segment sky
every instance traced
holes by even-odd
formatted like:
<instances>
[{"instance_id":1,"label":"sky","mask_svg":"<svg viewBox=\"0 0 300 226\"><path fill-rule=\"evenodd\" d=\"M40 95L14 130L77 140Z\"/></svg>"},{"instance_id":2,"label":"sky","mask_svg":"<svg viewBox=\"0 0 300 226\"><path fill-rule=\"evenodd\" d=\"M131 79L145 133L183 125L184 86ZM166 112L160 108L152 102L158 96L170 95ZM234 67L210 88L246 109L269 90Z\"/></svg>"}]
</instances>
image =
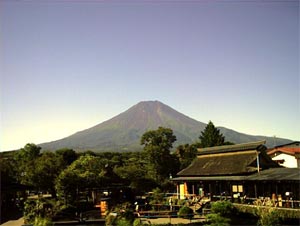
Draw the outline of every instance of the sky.
<instances>
[{"instance_id":1,"label":"sky","mask_svg":"<svg viewBox=\"0 0 300 226\"><path fill-rule=\"evenodd\" d=\"M241 132L253 135L265 135L300 140L299 49L299 0L279 1L236 0L222 1L149 1L143 1L51 0L0 0L0 150L4 151L22 148L27 143L41 143L56 140L96 125L115 116L141 101L158 100L184 114L199 121L206 123L210 120L217 126L222 126Z\"/></svg>"}]
</instances>

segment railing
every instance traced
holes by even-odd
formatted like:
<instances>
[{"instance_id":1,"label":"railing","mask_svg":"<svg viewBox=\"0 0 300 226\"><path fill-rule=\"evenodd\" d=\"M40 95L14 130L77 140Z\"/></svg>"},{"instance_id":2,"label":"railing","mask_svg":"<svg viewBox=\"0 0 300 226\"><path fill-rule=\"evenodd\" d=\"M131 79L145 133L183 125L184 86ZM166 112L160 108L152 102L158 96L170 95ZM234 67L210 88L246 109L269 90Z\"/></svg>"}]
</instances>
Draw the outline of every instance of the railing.
<instances>
[{"instance_id":1,"label":"railing","mask_svg":"<svg viewBox=\"0 0 300 226\"><path fill-rule=\"evenodd\" d=\"M214 195L213 198L214 201L221 200L232 200L234 204L235 203L245 204L261 206L268 206L273 207L299 209L300 207L300 200L285 199L279 200L281 199L272 199L269 197L261 197L257 198L247 197L241 197L237 199L230 196L226 196Z\"/></svg>"},{"instance_id":2,"label":"railing","mask_svg":"<svg viewBox=\"0 0 300 226\"><path fill-rule=\"evenodd\" d=\"M279 207L263 206L255 205L243 204L233 203L233 204L239 211L253 214L256 210L261 209L272 210L276 211L277 215L284 219L285 218L291 218L300 219L300 209L284 208Z\"/></svg>"}]
</instances>

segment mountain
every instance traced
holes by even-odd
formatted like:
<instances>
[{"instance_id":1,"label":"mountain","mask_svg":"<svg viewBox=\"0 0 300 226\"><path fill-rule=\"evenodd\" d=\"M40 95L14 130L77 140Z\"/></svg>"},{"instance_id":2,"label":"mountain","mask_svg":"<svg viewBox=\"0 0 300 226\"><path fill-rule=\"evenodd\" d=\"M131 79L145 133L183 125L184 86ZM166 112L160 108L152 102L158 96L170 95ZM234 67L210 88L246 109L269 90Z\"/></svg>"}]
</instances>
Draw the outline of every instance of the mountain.
<instances>
[{"instance_id":1,"label":"mountain","mask_svg":"<svg viewBox=\"0 0 300 226\"><path fill-rule=\"evenodd\" d=\"M45 150L56 150L62 148L71 148L78 151L88 150L97 151L130 151L141 150L140 139L143 134L149 130L154 130L161 126L171 128L178 139L174 145L175 148L178 144L192 143L197 141L201 131L205 128L206 124L193 119L185 115L158 101L144 101L135 105L126 111L116 116L109 120L90 128L76 133L68 137L59 140L41 144L39 145ZM254 136L241 133L223 127L219 127L227 140L236 143L241 143L265 139L268 146L274 146L274 137ZM276 138L276 145L283 144L291 142L291 140Z\"/></svg>"}]
</instances>

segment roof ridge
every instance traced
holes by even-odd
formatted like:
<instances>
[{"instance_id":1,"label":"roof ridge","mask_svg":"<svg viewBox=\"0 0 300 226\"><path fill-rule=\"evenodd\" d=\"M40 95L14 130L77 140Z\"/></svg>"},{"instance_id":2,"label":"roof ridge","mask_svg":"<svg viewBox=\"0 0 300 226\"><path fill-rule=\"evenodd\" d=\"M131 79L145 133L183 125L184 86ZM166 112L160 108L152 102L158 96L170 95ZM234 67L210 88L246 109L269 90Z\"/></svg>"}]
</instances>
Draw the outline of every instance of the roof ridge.
<instances>
[{"instance_id":1,"label":"roof ridge","mask_svg":"<svg viewBox=\"0 0 300 226\"><path fill-rule=\"evenodd\" d=\"M246 150L242 152L227 152L211 153L206 153L205 155L203 154L204 155L201 154L196 157L200 158L206 157L208 158L216 156L228 156L233 155L238 156L236 155L252 154L257 152L254 150Z\"/></svg>"},{"instance_id":2,"label":"roof ridge","mask_svg":"<svg viewBox=\"0 0 300 226\"><path fill-rule=\"evenodd\" d=\"M253 149L257 149L260 146L265 144L266 142L266 140L260 140L262 141L258 141L245 143L230 145L226 145L218 146L203 148L199 148L197 154L199 155L211 153L218 153L236 151L241 151Z\"/></svg>"}]
</instances>

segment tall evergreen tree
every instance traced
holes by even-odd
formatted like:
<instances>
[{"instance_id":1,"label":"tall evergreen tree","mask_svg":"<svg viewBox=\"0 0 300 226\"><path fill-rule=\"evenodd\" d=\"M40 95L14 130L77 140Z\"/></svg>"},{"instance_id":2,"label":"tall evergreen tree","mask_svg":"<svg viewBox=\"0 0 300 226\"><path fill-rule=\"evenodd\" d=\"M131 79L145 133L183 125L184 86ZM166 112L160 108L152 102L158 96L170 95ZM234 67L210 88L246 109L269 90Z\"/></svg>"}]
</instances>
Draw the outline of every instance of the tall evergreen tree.
<instances>
[{"instance_id":1,"label":"tall evergreen tree","mask_svg":"<svg viewBox=\"0 0 300 226\"><path fill-rule=\"evenodd\" d=\"M210 120L209 122L204 130L202 131L200 136L199 137L201 143L201 147L210 147L224 145L225 139L225 138L221 132L220 134L220 130L216 128L212 122Z\"/></svg>"}]
</instances>

